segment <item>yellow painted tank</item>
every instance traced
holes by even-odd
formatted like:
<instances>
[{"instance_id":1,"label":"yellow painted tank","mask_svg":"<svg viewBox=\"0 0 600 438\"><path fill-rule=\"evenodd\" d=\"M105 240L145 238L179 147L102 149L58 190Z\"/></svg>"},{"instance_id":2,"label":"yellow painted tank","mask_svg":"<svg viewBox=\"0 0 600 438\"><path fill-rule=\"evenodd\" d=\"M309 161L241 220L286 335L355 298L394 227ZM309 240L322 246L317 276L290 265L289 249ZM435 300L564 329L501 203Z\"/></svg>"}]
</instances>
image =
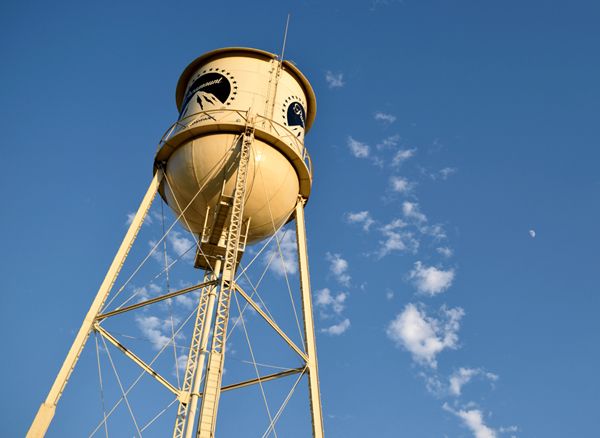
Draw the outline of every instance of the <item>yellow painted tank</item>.
<instances>
[{"instance_id":1,"label":"yellow painted tank","mask_svg":"<svg viewBox=\"0 0 600 438\"><path fill-rule=\"evenodd\" d=\"M181 223L195 233L201 234L207 211L213 211L222 191L229 196L233 193L236 171L234 149L244 131L249 115L254 115L255 139L251 149L244 215L244 219L250 218L247 243L257 242L271 235L290 218L299 195L307 199L310 195L312 176L310 158L304 146L304 136L314 121L316 110L315 95L308 81L295 65L288 61L280 63L276 55L261 50L246 48L225 48L206 53L195 60L185 69L177 84L176 101L180 114L177 122L169 128L161 140L155 160L155 170L162 166L166 176L160 188L161 195L178 217L185 210Z\"/></svg>"}]
</instances>

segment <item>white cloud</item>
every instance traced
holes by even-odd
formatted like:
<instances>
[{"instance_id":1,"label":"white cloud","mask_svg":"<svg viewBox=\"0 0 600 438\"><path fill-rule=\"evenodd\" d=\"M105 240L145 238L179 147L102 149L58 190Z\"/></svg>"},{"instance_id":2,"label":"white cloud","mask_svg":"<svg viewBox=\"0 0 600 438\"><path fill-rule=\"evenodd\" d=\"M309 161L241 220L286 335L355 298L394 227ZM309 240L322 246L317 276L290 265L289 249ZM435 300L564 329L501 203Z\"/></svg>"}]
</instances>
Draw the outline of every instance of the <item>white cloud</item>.
<instances>
[{"instance_id":1,"label":"white cloud","mask_svg":"<svg viewBox=\"0 0 600 438\"><path fill-rule=\"evenodd\" d=\"M451 248L447 247L440 247L436 248L436 251L443 256L448 258L452 256L453 255L453 251Z\"/></svg>"},{"instance_id":2,"label":"white cloud","mask_svg":"<svg viewBox=\"0 0 600 438\"><path fill-rule=\"evenodd\" d=\"M402 193L406 193L410 191L412 188L412 184L405 178L398 176L391 176L390 181L391 187L394 192Z\"/></svg>"},{"instance_id":3,"label":"white cloud","mask_svg":"<svg viewBox=\"0 0 600 438\"><path fill-rule=\"evenodd\" d=\"M175 302L180 305L186 309L191 309L199 304L200 291L194 291L183 295L180 295L174 298ZM186 285L184 287L188 287L191 285Z\"/></svg>"},{"instance_id":4,"label":"white cloud","mask_svg":"<svg viewBox=\"0 0 600 438\"><path fill-rule=\"evenodd\" d=\"M415 155L416 149L412 148L414 149L401 149L396 152L392 160L392 166L396 167L400 165L405 161L409 159Z\"/></svg>"},{"instance_id":5,"label":"white cloud","mask_svg":"<svg viewBox=\"0 0 600 438\"><path fill-rule=\"evenodd\" d=\"M414 252L418 249L419 243L411 232L384 231L384 239L380 241L380 247L378 251L378 257L382 258L395 251L404 252Z\"/></svg>"},{"instance_id":6,"label":"white cloud","mask_svg":"<svg viewBox=\"0 0 600 438\"><path fill-rule=\"evenodd\" d=\"M324 313L331 309L335 314L340 315L343 310L345 306L345 302L347 298L347 294L343 292L338 293L336 296L332 296L330 289L324 288L316 292L316 298L315 303L317 307L321 308ZM326 313L323 315L327 316Z\"/></svg>"},{"instance_id":7,"label":"white cloud","mask_svg":"<svg viewBox=\"0 0 600 438\"><path fill-rule=\"evenodd\" d=\"M486 379L492 382L496 382L499 378L495 373L488 372L481 368L469 368L461 367L447 378L440 378L439 374L434 370L427 370L430 372L421 372L419 375L425 380L426 390L437 397L445 397L449 396L458 397L462 395L462 388L472 380L476 378L481 379Z\"/></svg>"},{"instance_id":8,"label":"white cloud","mask_svg":"<svg viewBox=\"0 0 600 438\"><path fill-rule=\"evenodd\" d=\"M386 299L388 300L392 300L394 297L394 292L391 290L387 290L386 293Z\"/></svg>"},{"instance_id":9,"label":"white cloud","mask_svg":"<svg viewBox=\"0 0 600 438\"><path fill-rule=\"evenodd\" d=\"M126 224L127 226L131 225L136 214L136 212L131 212L127 214ZM146 216L144 220L143 225L149 225L153 223L153 219L152 219L151 215L146 215Z\"/></svg>"},{"instance_id":10,"label":"white cloud","mask_svg":"<svg viewBox=\"0 0 600 438\"><path fill-rule=\"evenodd\" d=\"M335 324L323 329L321 329L321 332L334 336L340 335L342 334L350 328L350 320L347 318L341 322L337 324Z\"/></svg>"},{"instance_id":11,"label":"white cloud","mask_svg":"<svg viewBox=\"0 0 600 438\"><path fill-rule=\"evenodd\" d=\"M410 302L405 307L388 326L386 331L389 338L399 346L407 350L418 363L425 364L433 368L437 367L437 355L445 349L458 349L458 331L460 327L460 321L464 314L464 310L460 307L447 309L444 305L441 309L441 315L439 319L427 316L425 312Z\"/></svg>"},{"instance_id":12,"label":"white cloud","mask_svg":"<svg viewBox=\"0 0 600 438\"><path fill-rule=\"evenodd\" d=\"M351 212L346 214L346 218L347 222L361 224L364 231L369 231L369 229L374 222L374 221L370 215L369 211L364 210L366 211L362 211L354 213Z\"/></svg>"},{"instance_id":13,"label":"white cloud","mask_svg":"<svg viewBox=\"0 0 600 438\"><path fill-rule=\"evenodd\" d=\"M513 425L512 426L502 427L499 428L499 432L504 433L515 433L519 431L519 429L517 426ZM514 436L512 437L514 438Z\"/></svg>"},{"instance_id":14,"label":"white cloud","mask_svg":"<svg viewBox=\"0 0 600 438\"><path fill-rule=\"evenodd\" d=\"M456 168L449 167L445 167L439 171L439 175L442 180L445 180L450 176L457 172Z\"/></svg>"},{"instance_id":15,"label":"white cloud","mask_svg":"<svg viewBox=\"0 0 600 438\"><path fill-rule=\"evenodd\" d=\"M346 287L350 285L351 276L347 273L349 266L347 260L343 259L340 254L332 254L328 252L326 255L326 259L330 262L329 271L335 278L339 283Z\"/></svg>"},{"instance_id":16,"label":"white cloud","mask_svg":"<svg viewBox=\"0 0 600 438\"><path fill-rule=\"evenodd\" d=\"M138 287L134 287L132 297L137 297L139 302L144 301L152 297L159 295L163 291L160 286L154 283L151 283L146 286Z\"/></svg>"},{"instance_id":17,"label":"white cloud","mask_svg":"<svg viewBox=\"0 0 600 438\"><path fill-rule=\"evenodd\" d=\"M190 260L195 257L195 253L192 248L196 243L190 239L186 237L181 233L177 231L172 231L168 234L167 238L173 250L177 255L185 260Z\"/></svg>"},{"instance_id":18,"label":"white cloud","mask_svg":"<svg viewBox=\"0 0 600 438\"><path fill-rule=\"evenodd\" d=\"M394 123L396 120L396 116L387 113L381 112L377 112L374 114L374 118L376 121L380 121L384 123L389 124Z\"/></svg>"},{"instance_id":19,"label":"white cloud","mask_svg":"<svg viewBox=\"0 0 600 438\"><path fill-rule=\"evenodd\" d=\"M424 225L419 228L420 232L427 235L432 236L435 240L439 241L447 238L446 233L443 227L438 224L434 225Z\"/></svg>"},{"instance_id":20,"label":"white cloud","mask_svg":"<svg viewBox=\"0 0 600 438\"><path fill-rule=\"evenodd\" d=\"M418 204L413 202L405 201L402 205L402 210L405 217L409 219L412 219L417 222L427 222L427 217L420 210Z\"/></svg>"},{"instance_id":21,"label":"white cloud","mask_svg":"<svg viewBox=\"0 0 600 438\"><path fill-rule=\"evenodd\" d=\"M383 168L385 164L385 161L381 158L373 155L372 160L373 165L374 165L380 168Z\"/></svg>"},{"instance_id":22,"label":"white cloud","mask_svg":"<svg viewBox=\"0 0 600 438\"><path fill-rule=\"evenodd\" d=\"M349 136L347 140L347 145L351 152L354 157L359 158L365 158L369 157L370 151L370 147L366 144L356 140L350 136Z\"/></svg>"},{"instance_id":23,"label":"white cloud","mask_svg":"<svg viewBox=\"0 0 600 438\"><path fill-rule=\"evenodd\" d=\"M455 276L453 268L445 271L432 266L427 267L419 261L417 261L414 268L410 273L410 279L414 280L415 286L419 292L431 296L441 293L448 289L451 285Z\"/></svg>"},{"instance_id":24,"label":"white cloud","mask_svg":"<svg viewBox=\"0 0 600 438\"><path fill-rule=\"evenodd\" d=\"M496 438L498 433L484 423L483 414L479 409L465 409L455 410L446 403L444 403L443 408L447 411L452 413L461 419L466 427L473 433L475 438Z\"/></svg>"},{"instance_id":25,"label":"white cloud","mask_svg":"<svg viewBox=\"0 0 600 438\"><path fill-rule=\"evenodd\" d=\"M135 212L131 212L127 214L126 224L128 227L132 223L136 213Z\"/></svg>"},{"instance_id":26,"label":"white cloud","mask_svg":"<svg viewBox=\"0 0 600 438\"><path fill-rule=\"evenodd\" d=\"M456 168L450 167L446 167L441 169L437 171L429 171L428 169L420 167L420 170L423 175L428 177L435 181L438 180L446 180L458 171Z\"/></svg>"},{"instance_id":27,"label":"white cloud","mask_svg":"<svg viewBox=\"0 0 600 438\"><path fill-rule=\"evenodd\" d=\"M445 395L446 389L444 383L440 379L436 373L430 374L424 373L426 372L422 372L418 375L424 379L426 388L428 392L437 397L441 397Z\"/></svg>"},{"instance_id":28,"label":"white cloud","mask_svg":"<svg viewBox=\"0 0 600 438\"><path fill-rule=\"evenodd\" d=\"M473 377L479 373L479 369L467 368L461 368L452 374L449 379L449 391L451 395L457 396L461 396L462 387L468 383Z\"/></svg>"},{"instance_id":29,"label":"white cloud","mask_svg":"<svg viewBox=\"0 0 600 438\"><path fill-rule=\"evenodd\" d=\"M148 289L144 286L140 287L134 287L132 296L134 297L138 297L138 301L143 301L147 300L150 296Z\"/></svg>"},{"instance_id":30,"label":"white cloud","mask_svg":"<svg viewBox=\"0 0 600 438\"><path fill-rule=\"evenodd\" d=\"M230 322L233 328L234 327L238 325L247 324L248 321L247 316L242 315L239 315L235 316L231 316L230 318Z\"/></svg>"},{"instance_id":31,"label":"white cloud","mask_svg":"<svg viewBox=\"0 0 600 438\"><path fill-rule=\"evenodd\" d=\"M413 233L402 230L407 224L400 219L396 219L380 228L383 239L379 241L379 248L377 254L379 258L382 258L394 251L404 252L405 251L414 252L418 249L419 243L414 237Z\"/></svg>"},{"instance_id":32,"label":"white cloud","mask_svg":"<svg viewBox=\"0 0 600 438\"><path fill-rule=\"evenodd\" d=\"M499 378L500 377L496 374L489 372L483 372L483 375L488 379L492 381L497 381Z\"/></svg>"},{"instance_id":33,"label":"white cloud","mask_svg":"<svg viewBox=\"0 0 600 438\"><path fill-rule=\"evenodd\" d=\"M166 323L170 324L170 321L164 321L155 316L136 316L136 322L139 328L144 335L153 345L154 349L159 350L171 342L170 336L166 336L163 332L165 328Z\"/></svg>"},{"instance_id":34,"label":"white cloud","mask_svg":"<svg viewBox=\"0 0 600 438\"><path fill-rule=\"evenodd\" d=\"M482 369L465 368L461 367L458 371L456 371L450 376L449 381L449 391L451 395L456 396L460 396L462 391L462 387L471 381L473 377L474 377L483 373ZM496 379L498 377L494 375Z\"/></svg>"},{"instance_id":35,"label":"white cloud","mask_svg":"<svg viewBox=\"0 0 600 438\"><path fill-rule=\"evenodd\" d=\"M385 138L382 142L377 144L376 147L379 150L388 149L397 146L399 143L401 138L400 135L396 134L395 135L389 136Z\"/></svg>"},{"instance_id":36,"label":"white cloud","mask_svg":"<svg viewBox=\"0 0 600 438\"><path fill-rule=\"evenodd\" d=\"M409 224L407 224L401 219L397 218L385 225L380 229L383 231L389 231L394 230L405 227Z\"/></svg>"},{"instance_id":37,"label":"white cloud","mask_svg":"<svg viewBox=\"0 0 600 438\"><path fill-rule=\"evenodd\" d=\"M471 381L474 377L482 377L489 380L493 382L497 381L499 377L495 374L484 370L480 368L465 368L461 367L450 376L449 381L449 393L454 396L460 396L462 391L462 387Z\"/></svg>"},{"instance_id":38,"label":"white cloud","mask_svg":"<svg viewBox=\"0 0 600 438\"><path fill-rule=\"evenodd\" d=\"M535 238L536 236L536 231L532 229L530 229L529 232L529 234L531 238Z\"/></svg>"},{"instance_id":39,"label":"white cloud","mask_svg":"<svg viewBox=\"0 0 600 438\"><path fill-rule=\"evenodd\" d=\"M156 210L155 209L151 209L149 213L149 214L151 217L151 219L161 222L163 221L163 215L165 215L164 218L166 221L166 215L164 209L162 213L160 213Z\"/></svg>"},{"instance_id":40,"label":"white cloud","mask_svg":"<svg viewBox=\"0 0 600 438\"><path fill-rule=\"evenodd\" d=\"M178 355L177 357L176 366L179 371L185 371L187 366L187 362L188 356L184 354L182 355Z\"/></svg>"},{"instance_id":41,"label":"white cloud","mask_svg":"<svg viewBox=\"0 0 600 438\"><path fill-rule=\"evenodd\" d=\"M279 239L279 249L275 238L266 252L263 259L265 265L270 262L269 269L277 275L282 276L286 274L296 274L298 268L297 257L297 251L296 238L295 234L291 232L283 233L279 232L277 238Z\"/></svg>"},{"instance_id":42,"label":"white cloud","mask_svg":"<svg viewBox=\"0 0 600 438\"><path fill-rule=\"evenodd\" d=\"M166 236L166 240L178 257L188 261L193 259L195 256L195 252L193 248L195 246L195 242L184 235L180 232L176 231L172 231ZM165 251L164 244L162 241L156 248L152 254L152 258L156 260L161 265L164 267L165 263ZM175 260L167 253L166 258L166 264L170 264ZM152 239L148 244L153 249L157 242Z\"/></svg>"},{"instance_id":43,"label":"white cloud","mask_svg":"<svg viewBox=\"0 0 600 438\"><path fill-rule=\"evenodd\" d=\"M150 256L160 265L164 268L165 266L165 255L163 243L161 242L154 250ZM158 241L151 240L147 243L151 249L155 247ZM173 260L167 252L166 259L166 265L172 264Z\"/></svg>"},{"instance_id":44,"label":"white cloud","mask_svg":"<svg viewBox=\"0 0 600 438\"><path fill-rule=\"evenodd\" d=\"M326 80L328 84L329 88L333 89L334 88L339 88L344 87L345 83L343 79L343 73L334 73L330 71L327 71L325 77Z\"/></svg>"}]
</instances>

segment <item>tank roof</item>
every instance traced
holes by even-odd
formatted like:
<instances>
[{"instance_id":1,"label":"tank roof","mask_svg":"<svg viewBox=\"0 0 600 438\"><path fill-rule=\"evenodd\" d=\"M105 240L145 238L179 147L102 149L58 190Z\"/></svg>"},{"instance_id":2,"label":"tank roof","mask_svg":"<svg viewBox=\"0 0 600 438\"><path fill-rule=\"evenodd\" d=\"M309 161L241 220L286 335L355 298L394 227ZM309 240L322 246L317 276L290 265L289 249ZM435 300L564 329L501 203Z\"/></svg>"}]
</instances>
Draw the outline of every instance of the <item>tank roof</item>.
<instances>
[{"instance_id":1,"label":"tank roof","mask_svg":"<svg viewBox=\"0 0 600 438\"><path fill-rule=\"evenodd\" d=\"M213 50L198 57L187 66L179 78L176 89L176 104L179 111L181 107L184 97L186 88L190 78L195 72L200 65L212 59L233 56L240 56L253 57L266 60L276 59L279 57L272 53L258 49L241 47L231 47ZM308 80L296 66L291 61L283 60L283 68L293 74L301 84L305 91L308 101L308 108L306 126L306 132L310 129L314 121L316 114L316 97L313 89Z\"/></svg>"}]
</instances>

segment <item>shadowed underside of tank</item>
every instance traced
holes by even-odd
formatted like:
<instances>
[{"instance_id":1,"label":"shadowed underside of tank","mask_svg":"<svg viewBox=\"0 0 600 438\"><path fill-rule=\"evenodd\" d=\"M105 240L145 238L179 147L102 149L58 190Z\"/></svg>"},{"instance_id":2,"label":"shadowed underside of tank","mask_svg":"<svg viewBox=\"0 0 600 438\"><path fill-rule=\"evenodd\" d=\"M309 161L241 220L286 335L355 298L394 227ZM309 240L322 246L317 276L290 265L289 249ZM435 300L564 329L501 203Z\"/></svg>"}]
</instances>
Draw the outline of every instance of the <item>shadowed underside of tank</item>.
<instances>
[{"instance_id":1,"label":"shadowed underside of tank","mask_svg":"<svg viewBox=\"0 0 600 438\"><path fill-rule=\"evenodd\" d=\"M196 138L187 142L176 150L168 160L165 171L167 180L161 187L161 193L166 201L178 216L186 209L181 223L196 234L202 234L206 215L214 211L222 192L227 195L233 193L235 184L238 143L242 140L239 134L220 134ZM290 218L296 204L299 191L298 175L288 159L277 150L263 141L255 139L251 149L244 212L244 222L250 220L247 242L251 243L259 241L271 235Z\"/></svg>"}]
</instances>

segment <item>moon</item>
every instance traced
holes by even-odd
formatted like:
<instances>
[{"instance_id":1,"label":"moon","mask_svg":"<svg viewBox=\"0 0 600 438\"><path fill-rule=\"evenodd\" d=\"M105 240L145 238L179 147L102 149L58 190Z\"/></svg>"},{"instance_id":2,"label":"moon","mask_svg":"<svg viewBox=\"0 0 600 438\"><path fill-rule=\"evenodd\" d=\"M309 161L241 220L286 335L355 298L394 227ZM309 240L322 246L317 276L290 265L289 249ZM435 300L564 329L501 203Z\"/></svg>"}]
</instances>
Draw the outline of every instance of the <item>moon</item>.
<instances>
[{"instance_id":1,"label":"moon","mask_svg":"<svg viewBox=\"0 0 600 438\"><path fill-rule=\"evenodd\" d=\"M529 232L529 234L531 238L535 238L536 236L536 231L532 229L530 229Z\"/></svg>"}]
</instances>

